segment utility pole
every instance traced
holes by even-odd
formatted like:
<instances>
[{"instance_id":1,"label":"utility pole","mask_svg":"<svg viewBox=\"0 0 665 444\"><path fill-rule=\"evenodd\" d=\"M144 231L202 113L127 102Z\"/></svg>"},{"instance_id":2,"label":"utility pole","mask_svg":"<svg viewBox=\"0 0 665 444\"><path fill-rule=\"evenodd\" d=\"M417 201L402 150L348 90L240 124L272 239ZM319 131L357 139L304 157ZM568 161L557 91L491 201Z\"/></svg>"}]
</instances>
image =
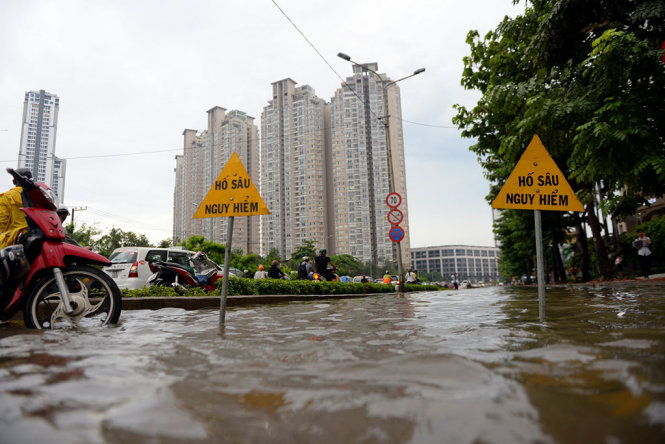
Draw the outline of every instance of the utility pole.
<instances>
[{"instance_id":1,"label":"utility pole","mask_svg":"<svg viewBox=\"0 0 665 444\"><path fill-rule=\"evenodd\" d=\"M74 230L74 220L75 212L78 211L86 211L87 209L87 207L73 207L71 210L71 222L70 227L71 225L71 232L73 236Z\"/></svg>"},{"instance_id":2,"label":"utility pole","mask_svg":"<svg viewBox=\"0 0 665 444\"><path fill-rule=\"evenodd\" d=\"M384 115L378 119L383 119L386 143L388 162L388 169L390 176L389 189L391 194L396 192L395 177L396 174L392 160L392 156L390 130L390 116L388 106L388 99L387 88L394 85L399 82L406 79L425 72L425 68L421 68L416 70L411 74L394 81L386 81L379 73L365 65L359 64L352 60L349 55L339 52L338 57L351 63L356 66L360 67L364 70L372 73L378 78L382 85L383 105L383 109ZM398 292L404 292L404 278L402 252L401 246L397 240L396 245L396 250L398 274Z\"/></svg>"}]
</instances>

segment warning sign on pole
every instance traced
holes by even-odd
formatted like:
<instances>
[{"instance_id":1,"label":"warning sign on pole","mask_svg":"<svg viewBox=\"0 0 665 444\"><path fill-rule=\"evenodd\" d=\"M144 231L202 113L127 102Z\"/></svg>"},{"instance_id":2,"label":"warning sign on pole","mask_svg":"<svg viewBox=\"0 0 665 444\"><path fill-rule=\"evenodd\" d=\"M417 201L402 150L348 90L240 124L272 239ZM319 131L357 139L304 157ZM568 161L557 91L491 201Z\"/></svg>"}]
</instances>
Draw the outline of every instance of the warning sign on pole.
<instances>
[{"instance_id":1,"label":"warning sign on pole","mask_svg":"<svg viewBox=\"0 0 665 444\"><path fill-rule=\"evenodd\" d=\"M211 187L208 193L192 218L203 218L260 215L270 213L267 207L238 156L235 151Z\"/></svg>"},{"instance_id":2,"label":"warning sign on pole","mask_svg":"<svg viewBox=\"0 0 665 444\"><path fill-rule=\"evenodd\" d=\"M515 209L573 211L584 212L583 206L576 196L563 174L545 148L538 136L534 136L509 177L492 204L492 208L505 209Z\"/></svg>"}]
</instances>

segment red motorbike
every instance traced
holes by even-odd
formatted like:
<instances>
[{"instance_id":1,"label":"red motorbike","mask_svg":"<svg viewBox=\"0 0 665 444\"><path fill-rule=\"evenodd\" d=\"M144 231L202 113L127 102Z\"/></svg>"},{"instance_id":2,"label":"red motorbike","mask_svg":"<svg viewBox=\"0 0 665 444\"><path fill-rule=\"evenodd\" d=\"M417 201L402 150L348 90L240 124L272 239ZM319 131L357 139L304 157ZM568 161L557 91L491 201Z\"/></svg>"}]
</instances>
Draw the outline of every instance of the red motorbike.
<instances>
[{"instance_id":1,"label":"red motorbike","mask_svg":"<svg viewBox=\"0 0 665 444\"><path fill-rule=\"evenodd\" d=\"M115 282L105 273L94 266L112 265L106 258L85 248L65 242L65 232L57 212L57 198L49 187L17 173L11 168L6 169L13 176L16 184L22 187L23 212L28 224L27 232L20 237L17 244L0 250L0 320L7 320L23 309L25 325L29 328L46 329L68 325L84 327L117 323L121 313L121 294Z\"/></svg>"},{"instance_id":2,"label":"red motorbike","mask_svg":"<svg viewBox=\"0 0 665 444\"><path fill-rule=\"evenodd\" d=\"M204 252L199 251L189 259L190 266L186 266L178 263L162 261L153 261L149 262L149 267L154 274L148 279L148 284L159 286L171 286L178 294L184 294L187 287L200 287L207 291L214 291L217 287L217 281L223 277L222 269L216 263L209 259Z\"/></svg>"}]
</instances>

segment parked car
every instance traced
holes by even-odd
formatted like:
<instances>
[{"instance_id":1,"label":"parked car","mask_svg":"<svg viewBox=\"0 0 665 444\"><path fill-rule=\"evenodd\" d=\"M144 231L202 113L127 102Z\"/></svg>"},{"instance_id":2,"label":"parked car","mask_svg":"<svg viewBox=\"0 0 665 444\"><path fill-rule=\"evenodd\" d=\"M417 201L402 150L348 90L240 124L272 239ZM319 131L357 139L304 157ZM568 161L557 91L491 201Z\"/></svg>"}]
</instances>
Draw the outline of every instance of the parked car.
<instances>
[{"instance_id":1,"label":"parked car","mask_svg":"<svg viewBox=\"0 0 665 444\"><path fill-rule=\"evenodd\" d=\"M189 266L189 259L196 253L180 247L162 248L140 247L123 247L115 249L109 258L113 265L102 268L115 282L120 289L140 289L147 285L148 278L153 274L149 267L148 262L152 260L159 260L178 263L184 265Z\"/></svg>"}]
</instances>

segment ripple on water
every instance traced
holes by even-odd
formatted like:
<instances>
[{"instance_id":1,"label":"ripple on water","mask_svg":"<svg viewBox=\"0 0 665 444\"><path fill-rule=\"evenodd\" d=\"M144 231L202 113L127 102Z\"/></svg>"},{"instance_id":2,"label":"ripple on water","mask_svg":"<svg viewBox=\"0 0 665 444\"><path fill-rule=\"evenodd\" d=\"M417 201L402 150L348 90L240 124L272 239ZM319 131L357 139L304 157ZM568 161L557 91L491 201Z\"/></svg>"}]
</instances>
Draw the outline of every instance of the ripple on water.
<instances>
[{"instance_id":1,"label":"ripple on water","mask_svg":"<svg viewBox=\"0 0 665 444\"><path fill-rule=\"evenodd\" d=\"M296 303L228 309L223 335L217 310L188 311L177 309L124 311L120 327L81 331L30 332L0 323L0 436L13 442L55 441L60 442L300 442L576 442L629 441L638 435L643 442L657 442L665 433L665 308L662 287L551 288L547 293L547 323L539 322L536 289L483 289L369 297L313 303Z\"/></svg>"}]
</instances>

